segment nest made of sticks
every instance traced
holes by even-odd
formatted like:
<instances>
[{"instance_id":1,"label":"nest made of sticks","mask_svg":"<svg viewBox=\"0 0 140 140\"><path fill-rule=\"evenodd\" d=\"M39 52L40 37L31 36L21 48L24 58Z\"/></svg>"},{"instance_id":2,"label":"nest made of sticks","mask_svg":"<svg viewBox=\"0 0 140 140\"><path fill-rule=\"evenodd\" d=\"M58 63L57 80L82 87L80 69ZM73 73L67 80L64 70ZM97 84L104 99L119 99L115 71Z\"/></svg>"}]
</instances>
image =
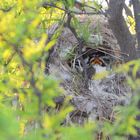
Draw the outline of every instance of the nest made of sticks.
<instances>
[{"instance_id":1,"label":"nest made of sticks","mask_svg":"<svg viewBox=\"0 0 140 140\"><path fill-rule=\"evenodd\" d=\"M82 124L84 121L89 119L92 120L99 118L104 118L109 119L112 115L113 111L113 107L117 105L124 105L128 103L129 103L131 95L131 89L127 86L125 78L126 76L123 74L114 74L110 75L102 80L98 80L90 79L88 84L89 88L86 89L83 84L85 79L83 78L81 73L69 66L66 59L68 54L69 53L76 47L78 42L72 33L69 29L65 27L62 32L61 36L60 36L58 41L54 48L55 52L55 57L52 56L51 58L49 71L50 75L51 75L57 79L61 80L61 85L63 89L64 87L65 92L65 96L66 98L69 94L73 97L71 101L72 104L75 108L74 112L71 112L68 116L66 120L66 123L73 123L71 122ZM115 38L108 24L107 19L101 16L86 16L84 17L80 17L79 20L80 23L83 24L90 20L90 23L89 27L92 35L91 36L95 37L96 33L103 37L102 38L102 43L98 45L101 46L105 49L107 47L111 49L113 53L114 57L112 57L116 62L120 57L121 59L119 51L120 53L119 47ZM92 49L98 49L98 47L94 48L94 44L92 47L90 42L85 45L85 48L90 46ZM56 24L54 28L53 26L48 33L52 34L54 29L57 28ZM99 32L94 32L97 27L99 28ZM77 57L72 51L72 56Z\"/></svg>"}]
</instances>

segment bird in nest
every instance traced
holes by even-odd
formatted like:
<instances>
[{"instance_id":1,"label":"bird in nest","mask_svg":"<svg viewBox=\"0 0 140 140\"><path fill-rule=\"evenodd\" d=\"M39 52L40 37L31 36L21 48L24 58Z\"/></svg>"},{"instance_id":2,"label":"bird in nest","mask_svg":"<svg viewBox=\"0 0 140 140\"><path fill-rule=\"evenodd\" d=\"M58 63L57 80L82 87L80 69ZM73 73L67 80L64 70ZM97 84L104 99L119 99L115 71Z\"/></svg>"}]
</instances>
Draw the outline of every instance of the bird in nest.
<instances>
[{"instance_id":1,"label":"bird in nest","mask_svg":"<svg viewBox=\"0 0 140 140\"><path fill-rule=\"evenodd\" d=\"M107 70L108 70L109 64L109 59L107 55L106 57L104 56L95 55L89 58L89 59L87 71L88 78L90 79L94 76L93 75L104 72Z\"/></svg>"},{"instance_id":2,"label":"bird in nest","mask_svg":"<svg viewBox=\"0 0 140 140\"><path fill-rule=\"evenodd\" d=\"M89 48L85 48L87 49L83 51L83 55L82 56L84 60L85 66L86 64L87 75L90 80L94 74L100 73L105 71L109 69L110 69L111 58L110 55L109 55L105 52L104 52L101 50L97 50ZM72 60L70 65L69 66L76 69L78 71L84 72L83 71L83 67L82 63L81 63L79 58L75 58L77 59Z\"/></svg>"},{"instance_id":3,"label":"bird in nest","mask_svg":"<svg viewBox=\"0 0 140 140\"><path fill-rule=\"evenodd\" d=\"M109 54L109 53L106 52L101 49L96 50L96 49L87 48L85 51L86 51L85 55L82 57L87 58L88 58L87 64L95 69L95 74L98 73L105 71L110 69L112 58Z\"/></svg>"}]
</instances>

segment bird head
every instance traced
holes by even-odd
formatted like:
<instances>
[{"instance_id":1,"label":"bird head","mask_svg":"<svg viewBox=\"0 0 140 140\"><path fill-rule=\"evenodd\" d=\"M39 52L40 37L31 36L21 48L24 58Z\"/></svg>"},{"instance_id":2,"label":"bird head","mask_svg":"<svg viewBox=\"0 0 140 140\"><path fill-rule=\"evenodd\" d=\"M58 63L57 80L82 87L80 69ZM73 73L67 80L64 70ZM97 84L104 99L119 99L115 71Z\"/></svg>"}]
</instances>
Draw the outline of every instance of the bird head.
<instances>
[{"instance_id":1,"label":"bird head","mask_svg":"<svg viewBox=\"0 0 140 140\"><path fill-rule=\"evenodd\" d=\"M95 69L95 73L99 73L105 71L106 69L106 64L102 58L98 56L95 56L91 58L90 61L90 65L93 65L91 66Z\"/></svg>"}]
</instances>

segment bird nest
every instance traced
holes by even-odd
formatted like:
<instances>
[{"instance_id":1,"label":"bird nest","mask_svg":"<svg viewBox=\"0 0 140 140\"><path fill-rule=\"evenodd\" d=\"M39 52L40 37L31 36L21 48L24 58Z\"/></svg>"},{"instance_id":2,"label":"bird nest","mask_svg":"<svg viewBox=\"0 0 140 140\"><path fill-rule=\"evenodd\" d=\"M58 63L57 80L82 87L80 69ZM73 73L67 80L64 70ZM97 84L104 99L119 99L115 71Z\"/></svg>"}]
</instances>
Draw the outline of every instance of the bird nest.
<instances>
[{"instance_id":1,"label":"bird nest","mask_svg":"<svg viewBox=\"0 0 140 140\"><path fill-rule=\"evenodd\" d=\"M62 32L59 38L57 43L54 47L52 52L50 56L49 67L49 71L50 75L56 79L61 81L60 85L65 91L65 98L70 95L72 98L70 102L74 106L75 110L68 115L64 123L75 123L82 124L86 120L104 119L102 118L113 120L114 111L113 113L113 107L117 105L124 105L128 104L131 96L129 93L131 93L131 89L127 86L126 82L126 78L125 74L116 74L114 73L109 75L103 79L97 80L93 78L88 80L88 88L85 88L84 84L85 80L81 73L74 67L70 67L67 60L69 59L68 54L71 54L73 59L79 56L73 51L76 47L78 42L72 33L69 29L65 27ZM79 18L78 18L80 23L83 24L89 22L89 26L88 27L91 34L89 43L87 42L84 48L90 47L94 50L98 50L99 47L110 49L112 53L110 58L113 62L121 59L119 52L119 47L115 38L109 26L107 21L105 17L99 16L84 16ZM59 25L55 25L49 29L48 34L53 34L56 29ZM96 37L99 35L102 38L99 41ZM75 65L74 60L72 65ZM98 28L98 33L97 31Z\"/></svg>"}]
</instances>

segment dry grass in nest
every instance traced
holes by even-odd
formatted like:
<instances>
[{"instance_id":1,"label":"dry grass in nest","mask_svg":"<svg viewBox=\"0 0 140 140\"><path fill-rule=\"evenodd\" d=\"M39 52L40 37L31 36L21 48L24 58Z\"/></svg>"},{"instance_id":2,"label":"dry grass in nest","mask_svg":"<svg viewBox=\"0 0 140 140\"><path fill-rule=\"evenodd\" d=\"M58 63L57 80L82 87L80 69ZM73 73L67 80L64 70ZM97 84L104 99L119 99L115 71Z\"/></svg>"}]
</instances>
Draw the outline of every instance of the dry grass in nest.
<instances>
[{"instance_id":1,"label":"dry grass in nest","mask_svg":"<svg viewBox=\"0 0 140 140\"><path fill-rule=\"evenodd\" d=\"M59 43L55 46L57 54L58 57L54 57L52 58L54 63L50 63L50 74L60 80L61 80L61 84L62 86L65 90L65 97L69 96L69 95L73 97L71 101L71 102L75 108L75 110L73 114L69 114L67 118L67 123L72 123L72 122L81 124L86 120L96 120L94 119L103 120L107 120L112 121L114 118L114 112L113 110L114 106L119 105L124 105L128 103L129 103L131 95L131 90L127 85L125 79L125 75L121 74L113 74L108 76L101 80L89 80L89 88L86 89L83 84L84 82L84 78L83 78L81 73L77 72L75 69L71 69L67 64L65 58L67 54L73 47L77 46L77 41L73 35L68 28L64 28L62 34L59 39ZM107 44L116 53L112 54L119 58L120 54L119 47L115 38L112 32L109 27L107 20L103 17L97 16L90 17L86 16L88 17L83 17L80 20L81 23L84 23L90 20L90 30L93 31L91 34L95 35L94 29L98 26L100 32L99 32L103 39ZM88 115L83 115L83 114L87 114Z\"/></svg>"}]
</instances>

